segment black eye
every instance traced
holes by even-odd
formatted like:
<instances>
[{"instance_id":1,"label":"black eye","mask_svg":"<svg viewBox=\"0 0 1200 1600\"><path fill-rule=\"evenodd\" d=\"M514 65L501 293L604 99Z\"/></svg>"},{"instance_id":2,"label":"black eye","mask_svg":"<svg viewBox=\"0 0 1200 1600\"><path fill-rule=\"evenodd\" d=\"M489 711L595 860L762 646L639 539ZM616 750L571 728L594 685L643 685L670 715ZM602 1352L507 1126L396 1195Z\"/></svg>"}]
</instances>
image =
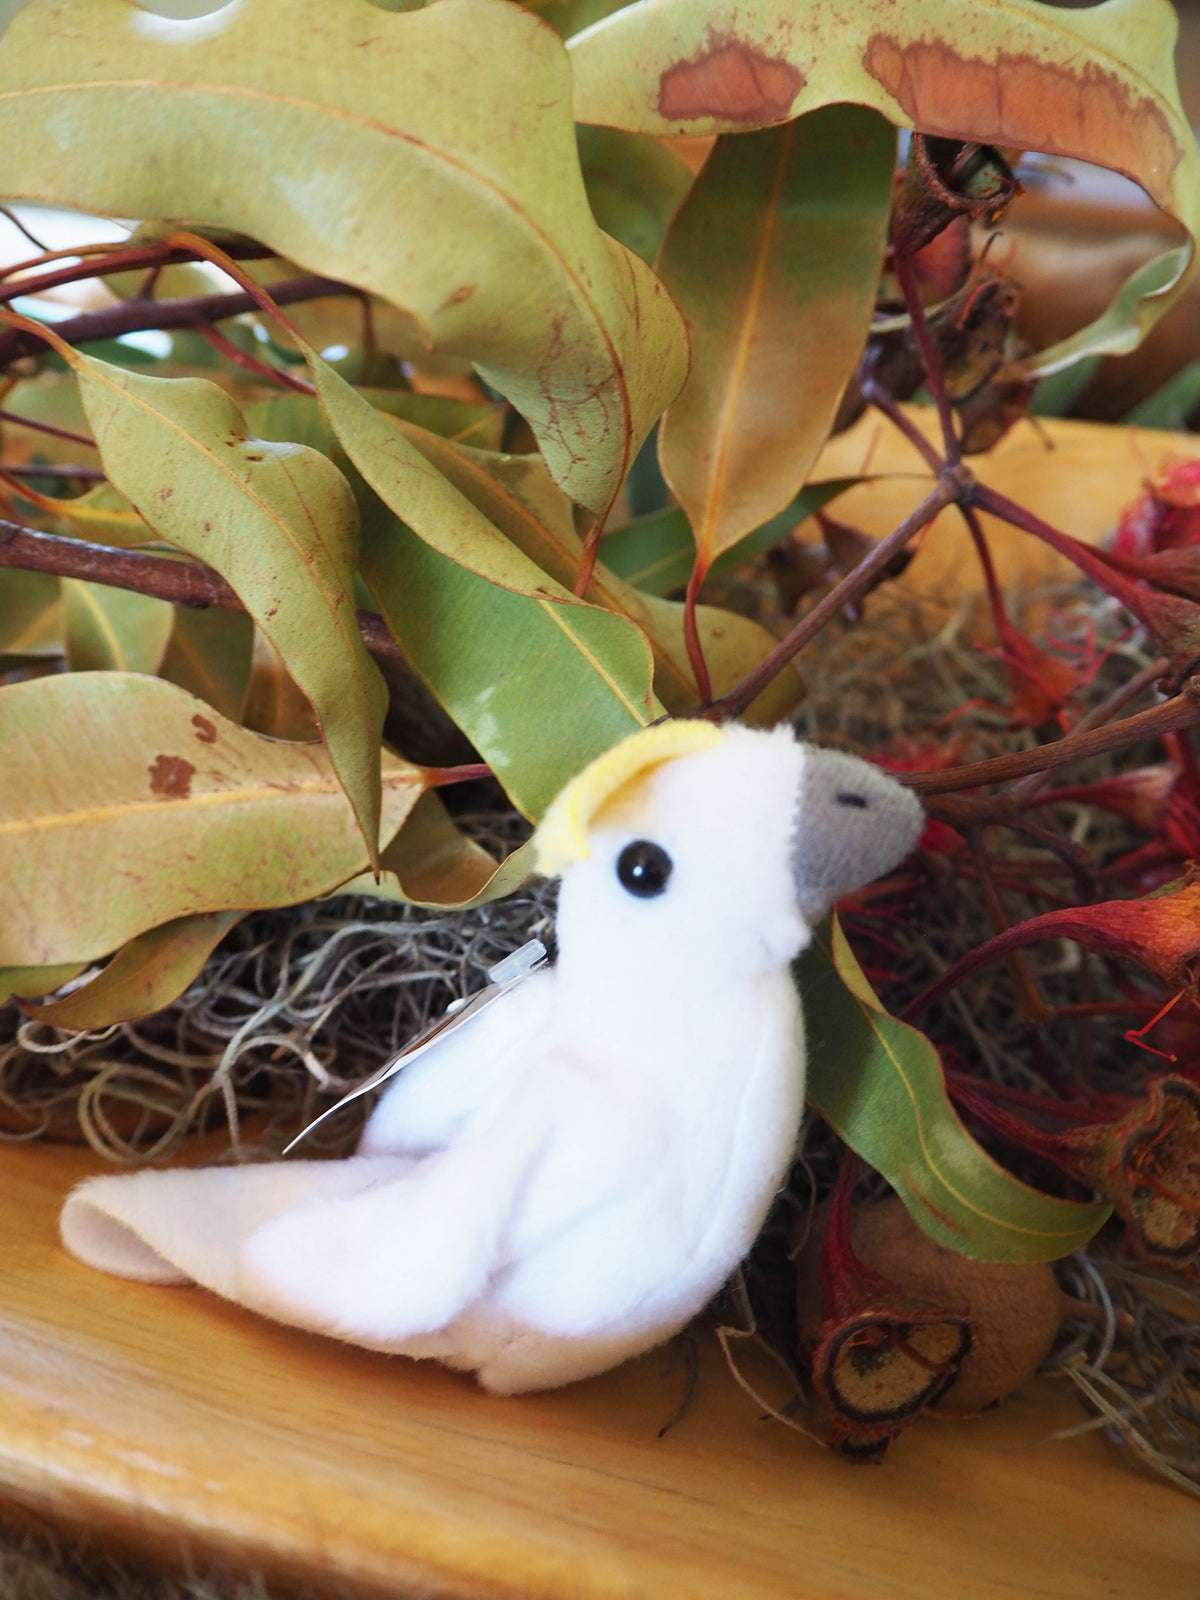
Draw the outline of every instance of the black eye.
<instances>
[{"instance_id":1,"label":"black eye","mask_svg":"<svg viewBox=\"0 0 1200 1600\"><path fill-rule=\"evenodd\" d=\"M623 849L617 861L617 876L622 886L633 895L643 898L654 897L664 892L673 867L670 856L659 846L649 841L641 840L630 844Z\"/></svg>"},{"instance_id":2,"label":"black eye","mask_svg":"<svg viewBox=\"0 0 1200 1600\"><path fill-rule=\"evenodd\" d=\"M863 795L853 792L839 792L836 796L837 804L853 808L864 809L868 808L868 800Z\"/></svg>"}]
</instances>

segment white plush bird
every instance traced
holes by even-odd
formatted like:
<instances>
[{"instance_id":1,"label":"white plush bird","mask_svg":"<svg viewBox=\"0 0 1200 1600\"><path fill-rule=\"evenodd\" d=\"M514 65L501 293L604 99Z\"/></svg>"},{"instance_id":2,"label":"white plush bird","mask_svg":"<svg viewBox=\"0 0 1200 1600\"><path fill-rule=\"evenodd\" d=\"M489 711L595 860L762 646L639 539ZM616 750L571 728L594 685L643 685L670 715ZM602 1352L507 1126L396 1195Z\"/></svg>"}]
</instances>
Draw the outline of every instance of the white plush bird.
<instances>
[{"instance_id":1,"label":"white plush bird","mask_svg":"<svg viewBox=\"0 0 1200 1600\"><path fill-rule=\"evenodd\" d=\"M689 720L656 726L627 738L578 775L556 800L537 833L543 871L561 874L557 963L530 975L394 1078L368 1123L357 1155L344 1161L134 1174L88 1180L68 1197L61 1225L68 1248L98 1267L151 1281L195 1281L278 1319L366 1345L474 1370L484 1387L503 1394L552 1387L599 1372L672 1336L709 1300L751 1245L788 1166L803 1106L804 1038L790 964L834 899L896 865L917 841L922 816L915 798L891 778L859 759L799 744L786 728L768 733Z\"/></svg>"}]
</instances>

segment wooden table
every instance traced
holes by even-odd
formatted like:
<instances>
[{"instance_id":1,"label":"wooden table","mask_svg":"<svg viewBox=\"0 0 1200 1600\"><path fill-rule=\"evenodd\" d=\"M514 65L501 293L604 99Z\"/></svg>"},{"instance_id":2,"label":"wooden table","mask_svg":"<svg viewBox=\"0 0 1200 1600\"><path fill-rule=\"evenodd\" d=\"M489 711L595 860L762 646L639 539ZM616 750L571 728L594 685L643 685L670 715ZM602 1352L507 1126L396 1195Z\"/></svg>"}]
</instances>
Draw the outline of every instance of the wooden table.
<instances>
[{"instance_id":1,"label":"wooden table","mask_svg":"<svg viewBox=\"0 0 1200 1600\"><path fill-rule=\"evenodd\" d=\"M706 1348L696 1401L665 1438L656 1434L680 1396L683 1375L660 1354L566 1391L515 1399L487 1397L461 1376L272 1325L193 1289L162 1289L113 1281L74 1262L57 1245L57 1211L67 1186L97 1165L81 1151L46 1146L0 1149L5 1244L0 1261L0 1494L12 1504L168 1558L217 1558L233 1566L349 1584L355 1594L536 1600L865 1600L1196 1599L1200 1594L1200 1504L1118 1462L1096 1436L1053 1442L1046 1436L1083 1415L1060 1387L1044 1379L999 1413L969 1423L925 1422L898 1443L882 1468L852 1467L760 1415L727 1376L718 1352Z\"/></svg>"}]
</instances>

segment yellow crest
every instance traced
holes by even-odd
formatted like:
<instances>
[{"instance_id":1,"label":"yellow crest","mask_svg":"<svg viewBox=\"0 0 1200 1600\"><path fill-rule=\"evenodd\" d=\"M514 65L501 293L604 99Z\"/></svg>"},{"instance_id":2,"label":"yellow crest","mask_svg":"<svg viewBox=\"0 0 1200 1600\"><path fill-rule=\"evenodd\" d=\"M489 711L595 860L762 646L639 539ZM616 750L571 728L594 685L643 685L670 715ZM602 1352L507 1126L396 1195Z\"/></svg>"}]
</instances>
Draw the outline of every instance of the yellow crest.
<instances>
[{"instance_id":1,"label":"yellow crest","mask_svg":"<svg viewBox=\"0 0 1200 1600\"><path fill-rule=\"evenodd\" d=\"M720 727L704 720L688 719L655 724L626 737L590 763L566 784L548 808L534 837L539 871L548 876L557 875L573 862L585 859L591 854L586 831L599 812L627 783L666 761L715 747L726 737Z\"/></svg>"}]
</instances>

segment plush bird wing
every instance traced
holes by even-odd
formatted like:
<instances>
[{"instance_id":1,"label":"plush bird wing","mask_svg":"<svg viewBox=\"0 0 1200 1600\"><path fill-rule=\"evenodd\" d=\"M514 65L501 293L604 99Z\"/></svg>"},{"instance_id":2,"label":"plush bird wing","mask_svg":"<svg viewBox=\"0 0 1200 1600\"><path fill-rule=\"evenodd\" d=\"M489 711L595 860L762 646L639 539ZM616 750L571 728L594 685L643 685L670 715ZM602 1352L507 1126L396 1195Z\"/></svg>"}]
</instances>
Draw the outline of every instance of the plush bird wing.
<instances>
[{"instance_id":1,"label":"plush bird wing","mask_svg":"<svg viewBox=\"0 0 1200 1600\"><path fill-rule=\"evenodd\" d=\"M350 1195L317 1199L273 1218L244 1240L238 1259L238 1297L281 1319L383 1349L404 1349L414 1337L442 1330L482 1293L501 1258L503 1241L529 1169L545 1142L544 1121L535 1114L509 1119L503 1128L484 1126L477 1135L417 1161L399 1177ZM400 1158L360 1157L352 1165Z\"/></svg>"},{"instance_id":2,"label":"plush bird wing","mask_svg":"<svg viewBox=\"0 0 1200 1600\"><path fill-rule=\"evenodd\" d=\"M448 1148L472 1118L513 1079L548 1028L553 996L553 972L546 968L524 979L457 1029L446 1034L389 1082L364 1131L358 1154L423 1154Z\"/></svg>"}]
</instances>

